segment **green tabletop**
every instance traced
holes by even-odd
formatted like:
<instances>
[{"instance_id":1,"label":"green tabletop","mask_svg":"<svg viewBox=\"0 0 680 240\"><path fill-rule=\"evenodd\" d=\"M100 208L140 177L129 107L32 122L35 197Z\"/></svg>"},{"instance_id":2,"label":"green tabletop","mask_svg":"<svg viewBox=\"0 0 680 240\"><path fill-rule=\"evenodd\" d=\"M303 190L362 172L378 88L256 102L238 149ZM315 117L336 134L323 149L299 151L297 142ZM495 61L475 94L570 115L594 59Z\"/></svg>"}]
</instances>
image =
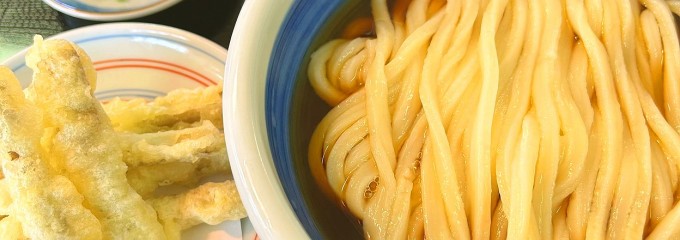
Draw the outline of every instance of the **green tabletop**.
<instances>
[{"instance_id":1,"label":"green tabletop","mask_svg":"<svg viewBox=\"0 0 680 240\"><path fill-rule=\"evenodd\" d=\"M0 3L0 62L2 62L19 51L30 45L34 34L40 34L46 37L63 31L65 27L59 13L51 8L40 0L2 0Z\"/></svg>"},{"instance_id":2,"label":"green tabletop","mask_svg":"<svg viewBox=\"0 0 680 240\"><path fill-rule=\"evenodd\" d=\"M46 37L68 30L89 25L103 23L79 19L62 14L48 6L40 0L0 0L0 62L4 62L8 58L30 45L34 34L40 34ZM143 22L167 25L190 31L207 38L227 48L236 19L244 0L184 0L176 5L153 15L140 18L127 20L129 22Z\"/></svg>"}]
</instances>

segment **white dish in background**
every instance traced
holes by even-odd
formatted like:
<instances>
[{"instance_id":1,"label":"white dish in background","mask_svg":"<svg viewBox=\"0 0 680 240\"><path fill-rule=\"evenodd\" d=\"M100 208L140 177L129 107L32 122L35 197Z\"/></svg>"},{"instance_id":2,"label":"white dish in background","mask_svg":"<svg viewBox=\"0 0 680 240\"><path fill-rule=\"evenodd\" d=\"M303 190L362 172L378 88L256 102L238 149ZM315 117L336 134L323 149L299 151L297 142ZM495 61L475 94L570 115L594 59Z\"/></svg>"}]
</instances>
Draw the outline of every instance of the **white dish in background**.
<instances>
[{"instance_id":1,"label":"white dish in background","mask_svg":"<svg viewBox=\"0 0 680 240\"><path fill-rule=\"evenodd\" d=\"M168 8L180 2L182 0L42 0L47 4L53 8L65 14L82 19L97 21L116 21L137 18L153 14Z\"/></svg>"},{"instance_id":2,"label":"white dish in background","mask_svg":"<svg viewBox=\"0 0 680 240\"><path fill-rule=\"evenodd\" d=\"M105 101L114 97L139 97L151 99L178 88L193 88L217 84L223 81L223 74L227 53L226 49L198 35L174 28L152 24L130 23L111 23L90 26L69 31L51 37L71 40L86 51L93 61L98 77L95 95L98 99ZM183 239L242 239L241 225L239 221L228 221L214 226L203 224L183 232ZM32 71L25 64L24 58L26 49L2 63L14 71L24 88L31 82Z\"/></svg>"}]
</instances>

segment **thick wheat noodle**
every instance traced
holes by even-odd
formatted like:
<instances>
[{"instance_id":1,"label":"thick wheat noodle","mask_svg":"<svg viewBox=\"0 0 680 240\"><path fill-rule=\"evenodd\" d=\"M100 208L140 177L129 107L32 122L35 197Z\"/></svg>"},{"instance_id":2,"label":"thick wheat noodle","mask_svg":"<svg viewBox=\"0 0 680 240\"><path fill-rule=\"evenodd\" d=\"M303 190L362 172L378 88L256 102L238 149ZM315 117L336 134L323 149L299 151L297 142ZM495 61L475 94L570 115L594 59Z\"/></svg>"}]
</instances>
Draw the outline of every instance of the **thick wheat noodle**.
<instances>
[{"instance_id":1,"label":"thick wheat noodle","mask_svg":"<svg viewBox=\"0 0 680 240\"><path fill-rule=\"evenodd\" d=\"M368 133L367 124L365 120L363 121L357 121L346 131L338 138L338 142L343 144L340 146L335 146L331 151L327 159L326 168L329 183L335 192L337 194L341 194L343 186L345 182L344 176L345 160L348 154L354 146L358 144Z\"/></svg>"},{"instance_id":2,"label":"thick wheat noodle","mask_svg":"<svg viewBox=\"0 0 680 240\"><path fill-rule=\"evenodd\" d=\"M472 82L470 86L465 91L462 96L455 113L448 124L447 137L449 140L449 146L452 156L459 159L466 159L469 155L469 144L469 132L465 130L472 124L473 119L465 116L470 116L475 106L473 98L479 94L481 83L477 82ZM461 188L461 195L463 200L467 199L465 190L467 185L467 180L465 174L467 171L465 161L458 160L460 161L455 161L453 166L458 174L457 175L457 179ZM469 211L470 204L465 204L466 212Z\"/></svg>"},{"instance_id":3,"label":"thick wheat noodle","mask_svg":"<svg viewBox=\"0 0 680 240\"><path fill-rule=\"evenodd\" d=\"M663 148L668 160L667 162L670 166L669 171L675 173L670 176L672 181L677 183L678 179L677 172L680 166L676 159L680 159L680 136L664 118L663 115L652 97L650 92L646 92L641 79L634 82L635 88L638 94L643 112L646 120L649 127L659 139L659 143ZM637 67L641 67L639 63Z\"/></svg>"},{"instance_id":4,"label":"thick wheat noodle","mask_svg":"<svg viewBox=\"0 0 680 240\"><path fill-rule=\"evenodd\" d=\"M503 40L508 41L504 43L498 43L499 47L499 56L501 56L500 65L501 73L500 78L502 81L509 82L510 78L518 64L521 54L523 45L525 41L525 35L527 27L527 21L528 17L526 13L527 4L527 0L522 0L520 1L514 1L510 2L512 9L510 12L512 17L507 35ZM504 89L504 86L500 86L499 89Z\"/></svg>"},{"instance_id":5,"label":"thick wheat noodle","mask_svg":"<svg viewBox=\"0 0 680 240\"><path fill-rule=\"evenodd\" d=\"M663 75L663 48L660 34L657 21L653 14L650 10L644 10L640 16L640 27L644 40L646 50L649 54L649 64L651 79L645 83L645 87L657 104L660 104L663 100L663 91L662 87Z\"/></svg>"},{"instance_id":6,"label":"thick wheat noodle","mask_svg":"<svg viewBox=\"0 0 680 240\"><path fill-rule=\"evenodd\" d=\"M666 214L666 215L657 225L647 238L647 239L652 240L656 240L669 239L676 234L677 234L678 230L677 223L680 222L680 204L676 203L672 210Z\"/></svg>"},{"instance_id":7,"label":"thick wheat noodle","mask_svg":"<svg viewBox=\"0 0 680 240\"><path fill-rule=\"evenodd\" d=\"M365 87L367 92L366 99L367 117L369 129L371 136L370 141L372 147L371 151L378 169L379 180L378 191L368 206L368 211L364 219L364 227L370 237L385 238L389 229L390 216L394 212L395 194L397 185L393 170L396 164L396 155L391 134L391 124L388 116L390 115L387 100L388 85L385 70L385 64L388 59L393 43L394 30L388 12L385 0L372 0L372 12L374 16L377 39L375 57L370 64ZM388 231L379 231L384 228Z\"/></svg>"},{"instance_id":8,"label":"thick wheat noodle","mask_svg":"<svg viewBox=\"0 0 680 240\"><path fill-rule=\"evenodd\" d=\"M410 65L404 72L403 81L398 99L393 112L392 120L393 126L392 133L396 146L395 148L398 152L402 147L402 145L409 133L412 124L416 117L421 111L421 103L417 97L419 94L419 88L417 87L420 81L420 77L424 58L424 54L418 54L414 60L414 64Z\"/></svg>"},{"instance_id":9,"label":"thick wheat noodle","mask_svg":"<svg viewBox=\"0 0 680 240\"><path fill-rule=\"evenodd\" d=\"M532 214L532 189L535 172L536 161L538 160L539 130L538 124L533 113L529 113L522 121L522 131L518 140L518 149L515 154L513 168L508 172L509 177L509 185L516 194L511 194L509 199L512 203L509 214L513 214L513 221L509 223L508 232L509 236L530 236L531 239L538 239L540 236L531 236L529 223Z\"/></svg>"},{"instance_id":10,"label":"thick wheat noodle","mask_svg":"<svg viewBox=\"0 0 680 240\"><path fill-rule=\"evenodd\" d=\"M492 122L491 149L498 149L499 141L499 135L501 132L498 127L505 118L510 101L509 85L514 82L511 78L516 68L521 56L521 51L525 41L524 35L526 31L528 17L526 12L527 4L527 0L522 0L508 3L508 13L504 15L502 21L506 21L509 26L499 26L499 30L496 42L499 47L497 47L499 60L499 83L496 104L496 108L494 111L494 117ZM495 152L491 152L491 185L492 189L491 198L491 209L499 209L496 205L500 200L498 173L496 169L499 165L495 156ZM503 214L506 219L508 214ZM510 28L504 30L503 28Z\"/></svg>"},{"instance_id":11,"label":"thick wheat noodle","mask_svg":"<svg viewBox=\"0 0 680 240\"><path fill-rule=\"evenodd\" d=\"M394 0L393 3L390 15L391 15L394 28L394 42L392 52L393 54L396 53L407 35L410 33L406 28L405 19L409 2L405 0Z\"/></svg>"},{"instance_id":12,"label":"thick wheat noodle","mask_svg":"<svg viewBox=\"0 0 680 240\"><path fill-rule=\"evenodd\" d=\"M510 108L517 110L506 114L503 120L506 122L501 126L500 145L500 149L496 157L496 168L498 185L501 195L508 195L511 191L504 186L512 187L508 184L513 175L512 171L508 162L512 157L512 149L515 149L514 145L519 135L524 115L527 111L529 106L529 96L531 81L513 81L510 87L512 95L509 104ZM521 56L517 69L514 74L514 79L529 79L528 74L532 73L538 50L538 45L536 42L541 33L540 11L540 7L535 5L535 1L528 5L530 12L529 16L531 27L528 27L524 53ZM511 210L506 215L511 221L508 229L510 236L523 236L519 233L527 231L529 222L520 220L525 213L513 211L514 207L509 204L515 202L511 199L507 199L502 202L506 205L502 208Z\"/></svg>"},{"instance_id":13,"label":"thick wheat noodle","mask_svg":"<svg viewBox=\"0 0 680 240\"><path fill-rule=\"evenodd\" d=\"M650 62L651 61L650 56L654 54L649 51L653 51L648 48L646 43L645 34L641 28L645 27L645 23L643 21L649 17L654 18L652 13L647 10L643 10L645 11L640 12L640 15L636 15L637 27L636 45L638 45L635 49L637 58L638 72L645 88L646 91L654 92L655 83L652 82L652 78ZM660 36L657 40L660 45ZM657 29L658 32L658 26Z\"/></svg>"},{"instance_id":14,"label":"thick wheat noodle","mask_svg":"<svg viewBox=\"0 0 680 240\"><path fill-rule=\"evenodd\" d=\"M327 195L336 197L362 222L366 237L378 239L532 239L669 238L680 232L680 204L675 203L680 169L680 135L677 130L680 114L671 101L679 86L676 65L680 55L675 26L665 1L641 0L642 5L636 2L608 0L490 0L484 1L396 0L390 13L386 0L372 0L371 5L377 36L331 41L315 53L308 70L312 86L323 99L334 107L317 127L310 143L309 158L313 176Z\"/></svg>"},{"instance_id":15,"label":"thick wheat noodle","mask_svg":"<svg viewBox=\"0 0 680 240\"><path fill-rule=\"evenodd\" d=\"M602 129L602 118L598 107L595 105L593 108L594 115L593 122L589 137L589 147L584 169L583 181L578 185L571 197L569 205L567 209L567 224L571 230L570 235L571 239L585 239L588 218L582 216L587 216L591 206L591 201L593 197L592 193L595 187L596 179L601 159L601 142L599 140L603 134Z\"/></svg>"},{"instance_id":16,"label":"thick wheat noodle","mask_svg":"<svg viewBox=\"0 0 680 240\"><path fill-rule=\"evenodd\" d=\"M316 159L325 156L325 150L331 147L317 140L324 140L327 129L332 126L331 122L345 114L349 109L359 105L363 105L365 100L365 92L363 88L346 98L335 107L322 121L314 132L312 138L318 141L311 141L309 156L310 159ZM424 45L429 36L433 34L439 22L439 18L435 16L420 27L414 30L414 34L409 36L404 42L397 56L385 67L388 69L387 74L391 76L388 81L400 72L400 69L407 66L403 61L394 61L400 59L407 59L411 57L415 54L418 47ZM323 170L323 162L319 161L310 161L310 167L317 182L326 182L325 174L322 174ZM310 79L317 79L317 81L328 81L321 73L326 71L323 69L324 63L320 65L310 66L308 73L317 77L321 76L321 79L313 77ZM327 195L332 196L333 194L330 188L321 187ZM312 63L317 62L326 62L325 57L320 60L313 60ZM325 45L331 45L335 43L329 43Z\"/></svg>"},{"instance_id":17,"label":"thick wheat noodle","mask_svg":"<svg viewBox=\"0 0 680 240\"><path fill-rule=\"evenodd\" d=\"M450 225L446 219L446 212L441 210L445 207L443 201L439 188L439 184L436 179L433 159L434 157L431 149L430 138L428 138L423 149L423 157L421 161L421 175L423 187L422 192L424 222L428 223L424 225L425 235L426 235L434 239L453 239L453 233L450 231L449 226ZM452 224L459 224L467 226L466 220L462 219L466 222L458 222ZM464 233L456 233L464 236L470 233L466 230Z\"/></svg>"},{"instance_id":18,"label":"thick wheat noodle","mask_svg":"<svg viewBox=\"0 0 680 240\"><path fill-rule=\"evenodd\" d=\"M569 91L571 92L574 102L579 110L581 118L585 125L588 133L592 127L594 115L593 108L588 95L587 84L587 79L589 66L586 53L583 45L580 41L575 44L571 60L569 71L570 76L568 80L569 84Z\"/></svg>"},{"instance_id":19,"label":"thick wheat noodle","mask_svg":"<svg viewBox=\"0 0 680 240\"><path fill-rule=\"evenodd\" d=\"M593 203L590 209L587 231L587 238L604 238L606 229L606 221L613 195L613 187L609 184L618 174L621 152L621 142L616 140L621 138L622 122L620 108L614 92L613 81L609 65L604 47L591 30L586 24L586 18L582 3L576 0L569 0L567 3L567 11L568 15L576 34L580 36L583 41L593 70L596 93L598 94L597 101L604 121L602 153L601 167L602 171L598 173L593 198Z\"/></svg>"},{"instance_id":20,"label":"thick wheat noodle","mask_svg":"<svg viewBox=\"0 0 680 240\"><path fill-rule=\"evenodd\" d=\"M309 74L313 74L316 76L309 79L315 79L310 82L314 88L324 92L319 95L328 103L335 106L347 97L343 92L336 88L330 83L328 81L326 67L325 68L326 62L331 56L336 47L344 42L344 40L337 40L326 44L312 55L312 61L310 61Z\"/></svg>"},{"instance_id":21,"label":"thick wheat noodle","mask_svg":"<svg viewBox=\"0 0 680 240\"><path fill-rule=\"evenodd\" d=\"M557 61L558 40L561 27L561 18L552 18L546 17L541 40L541 47L532 85L532 100L538 117L538 122L541 132L539 156L536 168L536 176L538 180L533 190L533 205L536 212L537 222L542 239L552 238L552 222L553 204L552 200L558 171L559 147L559 125L554 93L556 89L550 78L559 78L561 73ZM545 1L544 6L546 16L556 15L560 16L562 11L559 7L559 2L551 1Z\"/></svg>"},{"instance_id":22,"label":"thick wheat noodle","mask_svg":"<svg viewBox=\"0 0 680 240\"><path fill-rule=\"evenodd\" d=\"M626 81L622 81L620 85L623 90L621 94L624 111L627 115L630 127L631 135L635 149L636 163L638 174L637 188L634 207L631 211L626 229L627 229L626 236L638 236L643 235L646 220L648 219L648 207L650 200L652 185L652 171L650 133L644 116L639 97L632 82L641 82L636 62L635 43L636 36L635 30L639 21L639 15L635 15L634 12L632 4L628 1L617 1L622 21L621 29L622 31L622 42L620 45L623 49L623 54L625 65L623 67L629 74Z\"/></svg>"},{"instance_id":23,"label":"thick wheat noodle","mask_svg":"<svg viewBox=\"0 0 680 240\"><path fill-rule=\"evenodd\" d=\"M475 75L480 74L479 64L474 64L479 61L478 55L470 51L470 56L462 61L458 67L458 74L452 77L451 84L443 89L447 90L442 93L443 99L440 99L443 107L442 114L442 119L445 123L450 121L456 106L460 100L463 90L468 88L471 82L475 79ZM471 46L476 48L476 43Z\"/></svg>"},{"instance_id":24,"label":"thick wheat noodle","mask_svg":"<svg viewBox=\"0 0 680 240\"><path fill-rule=\"evenodd\" d=\"M607 229L607 239L620 239L625 236L626 224L631 215L630 211L634 204L636 191L628 190L636 185L635 181L638 174L635 168L635 155L634 148L628 128L623 128L624 136L623 143L624 141L623 155L621 162L621 172L615 185L616 187L612 204L612 210L609 216L609 221Z\"/></svg>"},{"instance_id":25,"label":"thick wheat noodle","mask_svg":"<svg viewBox=\"0 0 680 240\"><path fill-rule=\"evenodd\" d=\"M365 43L366 39L362 38L358 38L343 43L334 49L336 49L328 61L333 65L327 66L329 69L329 78L334 86L339 86L341 92L346 93L346 94L355 91L354 88L359 86L360 79L356 77L357 73L360 69L361 65L360 64L364 62L364 59L367 55L365 47Z\"/></svg>"},{"instance_id":26,"label":"thick wheat noodle","mask_svg":"<svg viewBox=\"0 0 680 240\"><path fill-rule=\"evenodd\" d=\"M328 51L331 53L328 60L328 65L324 67L328 68L328 78L333 86L340 86L340 81L344 80L340 77L340 72L348 59L353 56L359 53L358 52L362 50L365 44L359 41L363 40L359 38L354 40L346 41L342 41L339 46L332 48L333 51ZM344 88L339 90L345 92Z\"/></svg>"},{"instance_id":27,"label":"thick wheat noodle","mask_svg":"<svg viewBox=\"0 0 680 240\"><path fill-rule=\"evenodd\" d=\"M553 198L553 206L554 212L566 205L567 197L573 192L580 180L583 173L585 159L587 151L587 135L585 124L580 117L572 117L579 115L579 111L572 96L568 85L570 75L569 71L574 48L574 34L568 24L568 21L563 16L558 47L558 62L561 75L558 81L554 81L555 89L555 97L560 125L561 136L560 137L560 156L558 166L558 171ZM566 223L566 215L564 223Z\"/></svg>"},{"instance_id":28,"label":"thick wheat noodle","mask_svg":"<svg viewBox=\"0 0 680 240\"><path fill-rule=\"evenodd\" d=\"M660 103L664 100L661 98L663 94L662 93L656 96L652 93L656 87L653 82L653 79L651 71L651 66L649 56L652 54L648 54L647 47L636 47L636 62L638 69L640 84L642 84L644 92L650 95L654 104L656 104L657 109ZM639 32L635 43L641 46L645 46L646 44L641 32ZM641 102L643 102L643 97L641 93L639 93ZM651 85L648 87L649 84L653 84Z\"/></svg>"},{"instance_id":29,"label":"thick wheat noodle","mask_svg":"<svg viewBox=\"0 0 680 240\"><path fill-rule=\"evenodd\" d=\"M561 150L562 152L560 169L558 174L553 201L553 209L557 209L559 205L562 205L564 200L575 190L580 181L584 171L588 148L588 139L586 125L582 118L574 117L573 116L579 115L579 110L568 86L569 76L564 76L561 83L558 83L556 97L559 118L562 125L562 131L564 134L564 143ZM565 59L563 69L569 69L571 61ZM572 46L563 46L562 49L572 49Z\"/></svg>"},{"instance_id":30,"label":"thick wheat noodle","mask_svg":"<svg viewBox=\"0 0 680 240\"><path fill-rule=\"evenodd\" d=\"M451 152L450 153L448 141L445 135L445 129L442 122L439 104L437 97L438 89L434 88L437 84L436 73L444 51L450 36L450 33L455 25L446 24L447 18L456 16L450 16L452 9L447 7L444 23L433 37L427 56L424 63L420 88L420 98L422 105L428 124L428 138L433 154L433 159L437 178L439 182L441 194L444 200L444 207L449 225L452 229L455 238L467 238L468 229L465 214L463 201L457 179L457 173L454 169ZM466 224L454 224L457 222L461 222ZM425 214L430 213L425 210Z\"/></svg>"},{"instance_id":31,"label":"thick wheat noodle","mask_svg":"<svg viewBox=\"0 0 680 240\"><path fill-rule=\"evenodd\" d=\"M602 0L580 0L581 2L585 2L585 9L587 16L587 21L596 37L600 38L602 37L603 21L603 13L604 9ZM568 2L567 5L569 7Z\"/></svg>"},{"instance_id":32,"label":"thick wheat noodle","mask_svg":"<svg viewBox=\"0 0 680 240\"><path fill-rule=\"evenodd\" d=\"M656 142L652 141L652 170L654 174L652 181L652 191L650 203L650 214L651 226L655 227L671 209L674 203L673 190L670 178L669 167L664 158L665 158L660 148Z\"/></svg>"},{"instance_id":33,"label":"thick wheat noodle","mask_svg":"<svg viewBox=\"0 0 680 240\"><path fill-rule=\"evenodd\" d=\"M424 226L423 215L422 204L418 204L414 209L410 217L410 222L408 231L408 235L407 239L417 239L424 234Z\"/></svg>"},{"instance_id":34,"label":"thick wheat noodle","mask_svg":"<svg viewBox=\"0 0 680 240\"><path fill-rule=\"evenodd\" d=\"M353 171L357 169L369 160L370 156L370 143L365 139L357 144L352 149L348 154L344 169L345 175L351 175Z\"/></svg>"},{"instance_id":35,"label":"thick wheat noodle","mask_svg":"<svg viewBox=\"0 0 680 240\"><path fill-rule=\"evenodd\" d=\"M374 164L367 162L359 166L357 169L353 171L351 177L348 181L344 189L345 193L345 201L348 207L352 213L360 219L363 219L365 207L366 186L369 186L377 177L377 170Z\"/></svg>"},{"instance_id":36,"label":"thick wheat noodle","mask_svg":"<svg viewBox=\"0 0 680 240\"><path fill-rule=\"evenodd\" d=\"M679 15L680 15L680 1L674 0L666 0L665 2L668 6L669 8L674 14Z\"/></svg>"},{"instance_id":37,"label":"thick wheat noodle","mask_svg":"<svg viewBox=\"0 0 680 240\"><path fill-rule=\"evenodd\" d=\"M565 208L568 204L569 203L564 203L564 204L558 207L554 217L553 226L554 231L553 234L553 239L562 240L569 240L569 231L568 227L566 223L566 215Z\"/></svg>"},{"instance_id":38,"label":"thick wheat noodle","mask_svg":"<svg viewBox=\"0 0 680 240\"><path fill-rule=\"evenodd\" d=\"M494 240L498 240L507 239L508 229L508 220L502 207L504 205L501 203L496 203L497 206L494 211L493 216L491 223L491 228L490 239Z\"/></svg>"},{"instance_id":39,"label":"thick wheat noodle","mask_svg":"<svg viewBox=\"0 0 680 240\"><path fill-rule=\"evenodd\" d=\"M415 44L411 43L405 43L407 44L419 47L420 51L413 57L412 62L405 71L402 80L403 82L398 101L394 110L392 119L393 127L393 138L396 145L395 149L399 151L407 136L415 118L421 111L421 104L417 97L419 93L420 76L422 72L422 67L425 56L424 52L426 48L425 43L421 41ZM441 21L430 22L430 26L422 26L427 24L425 15L428 2L423 0L418 0L411 3L410 9L415 9L412 11L407 11L408 19L409 33L415 34L416 29L429 29L425 36L429 36L435 32ZM440 12L439 18L443 19L444 17Z\"/></svg>"},{"instance_id":40,"label":"thick wheat noodle","mask_svg":"<svg viewBox=\"0 0 680 240\"><path fill-rule=\"evenodd\" d=\"M430 38L436 31L443 17L443 12L436 15L420 26L410 35L406 38L395 55L385 67L385 72L387 75L388 81L393 79L403 71L408 65L410 60L422 50L421 48L426 45Z\"/></svg>"},{"instance_id":41,"label":"thick wheat noodle","mask_svg":"<svg viewBox=\"0 0 680 240\"><path fill-rule=\"evenodd\" d=\"M442 64L444 64L438 72L437 79L437 84L442 83L446 78L450 78L452 74L447 74L446 70L442 69L450 69L457 65L466 54L469 54L470 51L474 51L475 47L470 45L471 41L479 36L472 33L478 29L473 27L478 20L477 15L479 7L479 3L476 1L465 1L463 12L461 19L455 29L453 35L456 36L461 36L452 39L444 54Z\"/></svg>"},{"instance_id":42,"label":"thick wheat noodle","mask_svg":"<svg viewBox=\"0 0 680 240\"><path fill-rule=\"evenodd\" d=\"M404 183L405 182L399 182L398 184L402 185L404 184L408 185L408 182ZM395 207L395 209L404 209L403 207L399 208L400 207ZM398 214L400 213L395 213L395 214L399 215L403 215L406 213ZM404 206L402 203L401 206ZM404 234L402 231L401 234ZM401 222L404 223L404 221Z\"/></svg>"},{"instance_id":43,"label":"thick wheat noodle","mask_svg":"<svg viewBox=\"0 0 680 240\"><path fill-rule=\"evenodd\" d=\"M664 64L664 78L663 82L664 96L664 105L666 120L674 127L676 131L680 131L680 98L676 97L680 95L680 81L676 81L680 75L680 43L678 39L678 34L674 22L673 15L669 9L667 4L662 0L640 0L655 16L658 24L664 49L664 56L663 60Z\"/></svg>"},{"instance_id":44,"label":"thick wheat noodle","mask_svg":"<svg viewBox=\"0 0 680 240\"><path fill-rule=\"evenodd\" d=\"M480 46L479 51L482 74L482 83L481 92L479 96L479 104L476 110L475 119L472 129L470 156L469 164L468 185L472 182L476 183L472 188L467 189L470 193L470 199L474 199L471 205L472 210L471 215L472 236L476 239L485 239L489 237L491 197L491 178L490 174L491 154L490 146L491 126L498 87L499 69L495 43L495 36L499 22L503 13L508 0L491 0L483 14L480 35Z\"/></svg>"}]
</instances>

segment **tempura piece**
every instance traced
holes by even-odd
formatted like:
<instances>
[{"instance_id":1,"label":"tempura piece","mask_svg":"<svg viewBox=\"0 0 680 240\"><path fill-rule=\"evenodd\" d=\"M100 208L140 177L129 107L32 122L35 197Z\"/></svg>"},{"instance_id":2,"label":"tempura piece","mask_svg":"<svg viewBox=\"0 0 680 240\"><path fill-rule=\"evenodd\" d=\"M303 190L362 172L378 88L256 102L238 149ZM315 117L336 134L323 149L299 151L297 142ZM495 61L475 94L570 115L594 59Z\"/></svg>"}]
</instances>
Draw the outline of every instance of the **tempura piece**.
<instances>
[{"instance_id":1,"label":"tempura piece","mask_svg":"<svg viewBox=\"0 0 680 240\"><path fill-rule=\"evenodd\" d=\"M41 113L23 97L19 83L10 70L4 67L0 67L0 130L0 157L5 177L3 181L11 197L10 217L3 218L3 227L8 228L15 225L13 218L17 220L23 225L23 234L32 239L102 239L102 234L99 222L91 212L83 206L83 197L78 192L71 181L65 177L54 173L46 162L39 148L39 139L42 132Z\"/></svg>"},{"instance_id":2,"label":"tempura piece","mask_svg":"<svg viewBox=\"0 0 680 240\"><path fill-rule=\"evenodd\" d=\"M95 74L87 74L92 67L90 59L80 48L65 40L43 40L37 36L34 45L27 54L27 65L34 70L33 82L27 91L31 93L32 101L43 110L47 126L57 128L50 142L48 152L58 160L78 190L85 198L88 206L101 222L104 239L165 239L162 227L157 220L156 213L132 188L128 183L125 175L127 168L122 159L121 149L117 141L117 136L100 104L93 96Z\"/></svg>"},{"instance_id":3,"label":"tempura piece","mask_svg":"<svg viewBox=\"0 0 680 240\"><path fill-rule=\"evenodd\" d=\"M209 87L190 90L188 89L179 89L171 92L150 102L143 99L122 100L117 98L103 105L104 109L110 118L115 130L119 131L139 133L144 133L162 131L176 129L178 124L191 123L203 120L209 120L216 126L221 129L223 125L222 122L222 86L211 86Z\"/></svg>"},{"instance_id":4,"label":"tempura piece","mask_svg":"<svg viewBox=\"0 0 680 240\"><path fill-rule=\"evenodd\" d=\"M147 198L159 187L175 184L176 185L192 185L202 178L219 173L229 173L230 169L226 149L222 148L221 150L209 154L202 159L194 163L176 162L154 165L131 167L127 173L128 180L130 184L142 197Z\"/></svg>"},{"instance_id":5,"label":"tempura piece","mask_svg":"<svg viewBox=\"0 0 680 240\"><path fill-rule=\"evenodd\" d=\"M234 181L229 180L221 183L206 183L183 194L155 199L149 201L159 213L159 218L164 225L166 234L169 239L180 239L180 231L192 227L201 223L205 223L215 225L227 220L237 220L246 217L246 212L243 206L235 186Z\"/></svg>"},{"instance_id":6,"label":"tempura piece","mask_svg":"<svg viewBox=\"0 0 680 240\"><path fill-rule=\"evenodd\" d=\"M137 134L135 133L118 133L121 146L124 149L123 154L123 159L128 166L150 165L177 162L181 162L194 163L201 159L203 159L216 152L225 149L225 144L224 135L209 121L204 121L196 124L197 126L175 130L161 132Z\"/></svg>"},{"instance_id":7,"label":"tempura piece","mask_svg":"<svg viewBox=\"0 0 680 240\"><path fill-rule=\"evenodd\" d=\"M5 179L1 179L3 180L0 180L0 216L5 216L10 215L10 206L13 200L12 199L9 190L8 186Z\"/></svg>"},{"instance_id":8,"label":"tempura piece","mask_svg":"<svg viewBox=\"0 0 680 240\"><path fill-rule=\"evenodd\" d=\"M0 240L21 240L26 239L25 234L24 236L23 229L21 223L15 217L11 216L7 216L7 217L0 219L0 234Z\"/></svg>"}]
</instances>

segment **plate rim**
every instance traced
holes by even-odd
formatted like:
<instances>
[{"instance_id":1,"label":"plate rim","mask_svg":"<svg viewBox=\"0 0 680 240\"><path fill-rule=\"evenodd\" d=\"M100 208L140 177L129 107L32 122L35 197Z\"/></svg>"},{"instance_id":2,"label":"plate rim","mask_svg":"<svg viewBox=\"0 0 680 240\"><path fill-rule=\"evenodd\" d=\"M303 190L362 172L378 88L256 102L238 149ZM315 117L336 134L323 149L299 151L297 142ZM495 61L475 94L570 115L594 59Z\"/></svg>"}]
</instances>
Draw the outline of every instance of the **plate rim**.
<instances>
[{"instance_id":1,"label":"plate rim","mask_svg":"<svg viewBox=\"0 0 680 240\"><path fill-rule=\"evenodd\" d=\"M107 23L97 24L79 28L73 29L56 34L44 39L56 39L60 38L75 41L84 39L88 36L95 36L95 33L103 32L112 33L116 32L125 33L138 33L145 32L153 35L170 37L170 38L182 40L183 43L190 44L196 47L200 47L205 49L207 53L212 53L215 58L219 59L226 64L227 53L227 49L208 39L185 30L169 26L149 23L127 22L120 23ZM8 58L0 64L9 67L14 70L17 64L25 62L24 57L30 47L30 45Z\"/></svg>"},{"instance_id":2,"label":"plate rim","mask_svg":"<svg viewBox=\"0 0 680 240\"><path fill-rule=\"evenodd\" d=\"M142 17L156 13L166 9L182 1L183 0L162 0L139 8L129 9L125 9L118 11L104 11L106 12L93 11L85 9L81 9L56 0L41 0L54 9L62 13L85 20L102 21L116 21L125 20Z\"/></svg>"}]
</instances>

